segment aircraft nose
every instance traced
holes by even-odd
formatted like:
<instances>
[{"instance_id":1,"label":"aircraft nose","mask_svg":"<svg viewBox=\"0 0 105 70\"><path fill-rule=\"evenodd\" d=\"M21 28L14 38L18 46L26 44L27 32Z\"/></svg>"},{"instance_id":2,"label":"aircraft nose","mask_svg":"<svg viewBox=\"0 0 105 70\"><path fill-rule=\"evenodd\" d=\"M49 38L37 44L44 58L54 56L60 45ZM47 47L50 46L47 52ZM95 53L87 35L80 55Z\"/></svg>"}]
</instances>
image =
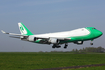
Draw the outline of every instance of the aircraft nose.
<instances>
[{"instance_id":1,"label":"aircraft nose","mask_svg":"<svg viewBox=\"0 0 105 70\"><path fill-rule=\"evenodd\" d=\"M100 31L98 31L98 35L100 36L104 34Z\"/></svg>"}]
</instances>

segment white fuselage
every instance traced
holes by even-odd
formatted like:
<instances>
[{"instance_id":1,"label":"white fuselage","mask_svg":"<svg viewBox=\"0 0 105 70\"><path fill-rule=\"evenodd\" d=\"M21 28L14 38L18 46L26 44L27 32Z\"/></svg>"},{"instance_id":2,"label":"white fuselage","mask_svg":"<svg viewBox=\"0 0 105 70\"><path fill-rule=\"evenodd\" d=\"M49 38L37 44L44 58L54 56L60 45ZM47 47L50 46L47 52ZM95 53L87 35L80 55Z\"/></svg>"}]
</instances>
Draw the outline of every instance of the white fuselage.
<instances>
[{"instance_id":1,"label":"white fuselage","mask_svg":"<svg viewBox=\"0 0 105 70\"><path fill-rule=\"evenodd\" d=\"M20 22L19 24L18 22L18 24L21 34L9 33L6 32L2 30L1 29L2 33L3 33L11 35L14 35L13 38L21 38L19 39L23 40L35 43L44 44L53 44L52 48L58 48L62 47L58 44L65 44L64 48L67 48L68 44L66 43L74 42L72 43L79 44L83 44L83 42L89 40L93 41L95 39L99 37L103 34L102 32L98 30L93 27L91 27L81 28L70 31L59 32L53 33L39 34L35 35L31 32L30 31L24 24ZM19 36L20 37L15 37L15 36ZM90 44L93 45L93 43Z\"/></svg>"},{"instance_id":2,"label":"white fuselage","mask_svg":"<svg viewBox=\"0 0 105 70\"><path fill-rule=\"evenodd\" d=\"M39 37L46 37L44 38L53 37L51 38L56 37L60 38L71 37L80 36L84 36L90 34L90 32L85 28L81 28L79 29L74 29L76 30L62 32L50 33L42 34L34 35L32 36Z\"/></svg>"}]
</instances>

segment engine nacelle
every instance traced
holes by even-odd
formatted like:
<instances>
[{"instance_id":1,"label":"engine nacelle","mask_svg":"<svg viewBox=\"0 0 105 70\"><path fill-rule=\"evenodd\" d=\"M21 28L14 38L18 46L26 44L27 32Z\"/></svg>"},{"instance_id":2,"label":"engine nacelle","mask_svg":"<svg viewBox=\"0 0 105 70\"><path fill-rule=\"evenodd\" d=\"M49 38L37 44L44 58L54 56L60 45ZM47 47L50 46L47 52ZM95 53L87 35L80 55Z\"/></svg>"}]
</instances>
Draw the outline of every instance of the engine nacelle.
<instances>
[{"instance_id":1,"label":"engine nacelle","mask_svg":"<svg viewBox=\"0 0 105 70\"><path fill-rule=\"evenodd\" d=\"M22 40L27 41L27 38L29 37L25 36L20 36L21 41Z\"/></svg>"},{"instance_id":2,"label":"engine nacelle","mask_svg":"<svg viewBox=\"0 0 105 70\"><path fill-rule=\"evenodd\" d=\"M33 36L29 36L28 39L29 41L33 41L32 42L37 40L37 38Z\"/></svg>"},{"instance_id":3,"label":"engine nacelle","mask_svg":"<svg viewBox=\"0 0 105 70\"><path fill-rule=\"evenodd\" d=\"M49 38L48 42L52 44L58 44L59 42L59 40L54 38Z\"/></svg>"},{"instance_id":4,"label":"engine nacelle","mask_svg":"<svg viewBox=\"0 0 105 70\"><path fill-rule=\"evenodd\" d=\"M83 44L83 41L77 41L73 43L80 45Z\"/></svg>"}]
</instances>

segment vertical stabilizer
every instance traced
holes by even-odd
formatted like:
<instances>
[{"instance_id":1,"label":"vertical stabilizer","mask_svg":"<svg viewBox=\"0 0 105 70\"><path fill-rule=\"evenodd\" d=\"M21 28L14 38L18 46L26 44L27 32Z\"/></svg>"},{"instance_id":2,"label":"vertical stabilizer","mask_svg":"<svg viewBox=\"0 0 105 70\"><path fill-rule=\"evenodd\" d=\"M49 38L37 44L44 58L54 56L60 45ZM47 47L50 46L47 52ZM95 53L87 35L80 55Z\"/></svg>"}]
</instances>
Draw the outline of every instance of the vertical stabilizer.
<instances>
[{"instance_id":1,"label":"vertical stabilizer","mask_svg":"<svg viewBox=\"0 0 105 70\"><path fill-rule=\"evenodd\" d=\"M18 23L19 28L22 35L34 35L29 31L31 30L27 29L27 27L22 23Z\"/></svg>"}]
</instances>

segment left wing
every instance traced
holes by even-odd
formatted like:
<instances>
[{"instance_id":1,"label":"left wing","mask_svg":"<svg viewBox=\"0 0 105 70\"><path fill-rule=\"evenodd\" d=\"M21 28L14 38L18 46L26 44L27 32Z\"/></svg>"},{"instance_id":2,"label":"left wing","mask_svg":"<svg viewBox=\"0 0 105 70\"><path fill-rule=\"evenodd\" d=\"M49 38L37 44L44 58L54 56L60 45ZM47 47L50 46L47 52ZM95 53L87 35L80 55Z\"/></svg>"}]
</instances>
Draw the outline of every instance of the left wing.
<instances>
[{"instance_id":1,"label":"left wing","mask_svg":"<svg viewBox=\"0 0 105 70\"><path fill-rule=\"evenodd\" d=\"M46 39L44 40L52 39L65 40L71 40L71 38L63 37L55 37L43 36L33 35L28 37L33 37L39 39Z\"/></svg>"},{"instance_id":2,"label":"left wing","mask_svg":"<svg viewBox=\"0 0 105 70\"><path fill-rule=\"evenodd\" d=\"M35 36L33 35L28 37L28 41L40 43L49 44L57 44L61 41L66 41L71 40L71 38L61 37L52 37L42 36L44 37L40 36Z\"/></svg>"},{"instance_id":3,"label":"left wing","mask_svg":"<svg viewBox=\"0 0 105 70\"><path fill-rule=\"evenodd\" d=\"M64 41L71 40L71 38L57 37L44 37L29 35L31 36L21 34L9 33L6 32L2 30L0 31L5 34L14 35L9 37L16 38L20 38L22 40L26 40L36 42L38 41L40 43L53 43L51 44L59 43L59 41ZM20 37L17 37L18 36Z\"/></svg>"},{"instance_id":4,"label":"left wing","mask_svg":"<svg viewBox=\"0 0 105 70\"><path fill-rule=\"evenodd\" d=\"M57 37L59 38L53 37L59 40L71 40L71 38L63 38Z\"/></svg>"}]
</instances>

